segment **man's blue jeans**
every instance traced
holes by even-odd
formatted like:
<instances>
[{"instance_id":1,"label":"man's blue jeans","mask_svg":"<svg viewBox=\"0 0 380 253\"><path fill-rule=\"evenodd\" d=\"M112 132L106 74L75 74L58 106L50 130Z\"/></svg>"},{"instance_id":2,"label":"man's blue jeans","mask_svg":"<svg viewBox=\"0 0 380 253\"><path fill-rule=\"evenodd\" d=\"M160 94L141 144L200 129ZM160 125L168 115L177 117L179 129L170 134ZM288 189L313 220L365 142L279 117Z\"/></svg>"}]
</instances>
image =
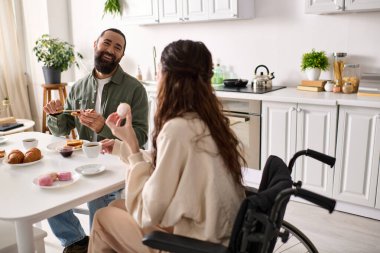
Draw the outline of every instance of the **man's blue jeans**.
<instances>
[{"instance_id":1,"label":"man's blue jeans","mask_svg":"<svg viewBox=\"0 0 380 253\"><path fill-rule=\"evenodd\" d=\"M52 217L47 220L54 234L60 241L62 246L65 247L70 246L70 245L83 239L86 235L82 227L78 218L74 214L73 210L69 210L67 211ZM117 191L94 200L87 203L89 210L90 216L89 214L90 230L91 230L93 220L96 210L107 206L111 202L120 196L120 191Z\"/></svg>"}]
</instances>

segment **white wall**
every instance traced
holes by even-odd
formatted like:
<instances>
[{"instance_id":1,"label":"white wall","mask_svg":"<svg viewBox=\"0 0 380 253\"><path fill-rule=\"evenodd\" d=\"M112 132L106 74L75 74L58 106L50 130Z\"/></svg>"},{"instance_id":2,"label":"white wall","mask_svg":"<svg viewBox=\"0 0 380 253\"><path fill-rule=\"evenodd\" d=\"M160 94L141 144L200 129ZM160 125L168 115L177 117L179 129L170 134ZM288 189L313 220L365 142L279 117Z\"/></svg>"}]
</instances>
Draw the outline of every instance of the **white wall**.
<instances>
[{"instance_id":1,"label":"white wall","mask_svg":"<svg viewBox=\"0 0 380 253\"><path fill-rule=\"evenodd\" d=\"M250 20L228 21L220 21L201 23L173 24L145 26L126 25L120 17L105 16L102 20L104 0L53 0L23 0L24 7L26 38L29 52L30 72L36 97L35 102L38 113L36 121L40 122L42 111L42 90L40 86L43 82L42 71L31 50L34 42L42 33L49 33L67 40L75 45L76 49L85 56L80 70L75 69L75 75L65 72L62 78L62 82L69 82L78 79L90 71L93 65L93 43L102 30L111 27L119 28L126 34L127 40L126 54L121 63L124 70L133 75L137 75L137 65L141 66L143 77L148 79L152 76L153 68L152 48L156 45L159 62L160 53L167 44L177 39L189 39L203 41L213 54L214 62L218 61L228 69L232 68L238 77L252 79L255 67L260 64L266 64L275 74L274 85L296 86L304 76L299 67L302 54L312 49L323 50L332 58L332 52L337 51L347 52L351 62L360 64L363 72L380 72L380 12L376 12L330 15L318 15L304 14L304 0L255 0L255 18ZM323 72L321 78L328 79L332 78L332 72Z\"/></svg>"},{"instance_id":2,"label":"white wall","mask_svg":"<svg viewBox=\"0 0 380 253\"><path fill-rule=\"evenodd\" d=\"M127 44L126 55L122 61L122 65L126 71L133 75L137 74L137 65L141 66L145 78L148 72L153 72L152 47L156 46L158 55L168 43L174 40L183 39L201 40L207 45L214 57L214 61L218 61L228 69L232 67L239 77L252 79L254 68L260 64L266 64L275 74L274 85L280 85L296 86L304 76L299 67L302 54L312 49L324 50L330 57L334 51L348 52L351 62L360 63L363 71L380 71L380 12L331 15L316 15L304 14L304 0L255 0L255 18L251 20L231 21L143 26L127 25L118 17L114 18L107 16L102 19L104 1L83 0L79 1L71 0L73 42L76 46L86 57L87 65L92 66L93 56L92 43L104 28L113 27L121 29L127 35ZM328 79L332 77L330 72L324 72L321 77ZM77 77L84 75L83 71L78 71Z\"/></svg>"}]
</instances>

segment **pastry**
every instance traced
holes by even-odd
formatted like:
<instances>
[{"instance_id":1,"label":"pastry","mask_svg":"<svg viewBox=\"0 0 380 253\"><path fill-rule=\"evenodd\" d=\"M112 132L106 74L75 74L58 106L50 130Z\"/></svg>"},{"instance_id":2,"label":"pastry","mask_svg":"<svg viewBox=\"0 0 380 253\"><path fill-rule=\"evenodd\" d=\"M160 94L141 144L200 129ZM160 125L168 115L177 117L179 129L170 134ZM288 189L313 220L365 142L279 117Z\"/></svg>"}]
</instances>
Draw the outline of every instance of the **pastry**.
<instances>
[{"instance_id":1,"label":"pastry","mask_svg":"<svg viewBox=\"0 0 380 253\"><path fill-rule=\"evenodd\" d=\"M8 163L11 164L19 164L23 162L24 158L24 154L19 150L12 150L8 155Z\"/></svg>"},{"instance_id":2,"label":"pastry","mask_svg":"<svg viewBox=\"0 0 380 253\"><path fill-rule=\"evenodd\" d=\"M0 150L0 158L3 158L5 155L5 150L1 149Z\"/></svg>"},{"instance_id":3,"label":"pastry","mask_svg":"<svg viewBox=\"0 0 380 253\"><path fill-rule=\"evenodd\" d=\"M59 182L60 181L68 181L72 179L72 175L71 172L58 172L57 174Z\"/></svg>"},{"instance_id":4,"label":"pastry","mask_svg":"<svg viewBox=\"0 0 380 253\"><path fill-rule=\"evenodd\" d=\"M126 103L120 103L117 109L117 113L121 119L127 118L126 117L127 113L128 113L129 110L130 112L130 106Z\"/></svg>"},{"instance_id":5,"label":"pastry","mask_svg":"<svg viewBox=\"0 0 380 253\"><path fill-rule=\"evenodd\" d=\"M78 149L82 147L83 141L84 140L66 140L66 146L69 146L75 148L73 149Z\"/></svg>"},{"instance_id":6,"label":"pastry","mask_svg":"<svg viewBox=\"0 0 380 253\"><path fill-rule=\"evenodd\" d=\"M75 117L76 117L80 115L80 111L73 111L75 112L71 112L71 115Z\"/></svg>"},{"instance_id":7,"label":"pastry","mask_svg":"<svg viewBox=\"0 0 380 253\"><path fill-rule=\"evenodd\" d=\"M54 182L55 181L60 180L58 178L58 174L55 172L50 173L48 174L51 178Z\"/></svg>"},{"instance_id":8,"label":"pastry","mask_svg":"<svg viewBox=\"0 0 380 253\"><path fill-rule=\"evenodd\" d=\"M54 182L54 181L50 175L49 173L48 175L44 175L39 177L38 180L38 185L43 186L51 186Z\"/></svg>"},{"instance_id":9,"label":"pastry","mask_svg":"<svg viewBox=\"0 0 380 253\"><path fill-rule=\"evenodd\" d=\"M41 159L42 158L41 151L37 148L30 148L25 154L25 158L24 156L23 162L26 163L33 162Z\"/></svg>"}]
</instances>

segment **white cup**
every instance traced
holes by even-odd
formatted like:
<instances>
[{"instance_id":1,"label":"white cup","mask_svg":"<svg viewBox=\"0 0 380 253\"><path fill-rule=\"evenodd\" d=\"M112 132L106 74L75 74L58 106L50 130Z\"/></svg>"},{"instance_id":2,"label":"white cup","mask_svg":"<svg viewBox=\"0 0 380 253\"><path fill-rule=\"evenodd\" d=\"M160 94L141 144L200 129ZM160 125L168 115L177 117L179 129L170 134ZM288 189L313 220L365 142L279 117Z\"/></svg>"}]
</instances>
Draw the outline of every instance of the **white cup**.
<instances>
[{"instance_id":1,"label":"white cup","mask_svg":"<svg viewBox=\"0 0 380 253\"><path fill-rule=\"evenodd\" d=\"M98 142L86 142L88 143L83 143L82 147L85 154L88 158L94 158L98 157L99 154L101 150L101 144Z\"/></svg>"},{"instance_id":2,"label":"white cup","mask_svg":"<svg viewBox=\"0 0 380 253\"><path fill-rule=\"evenodd\" d=\"M29 149L36 147L37 147L38 143L38 140L34 138L29 138L27 139L23 139L22 141L24 148L28 150Z\"/></svg>"}]
</instances>

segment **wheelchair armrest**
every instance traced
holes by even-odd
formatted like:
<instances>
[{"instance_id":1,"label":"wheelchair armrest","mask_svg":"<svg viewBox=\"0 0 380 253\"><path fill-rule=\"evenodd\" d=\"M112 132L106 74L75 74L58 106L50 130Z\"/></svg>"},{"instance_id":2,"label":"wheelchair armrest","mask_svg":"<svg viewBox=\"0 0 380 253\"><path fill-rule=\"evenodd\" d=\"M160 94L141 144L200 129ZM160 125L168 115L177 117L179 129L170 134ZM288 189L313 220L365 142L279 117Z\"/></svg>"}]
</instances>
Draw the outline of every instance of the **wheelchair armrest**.
<instances>
[{"instance_id":1,"label":"wheelchair armrest","mask_svg":"<svg viewBox=\"0 0 380 253\"><path fill-rule=\"evenodd\" d=\"M229 253L229 249L221 244L217 244L205 241L203 241L191 238L178 235L175 235L159 231L153 231L151 234L145 235L142 241L144 245L148 246L155 249L162 250L175 253Z\"/></svg>"}]
</instances>

